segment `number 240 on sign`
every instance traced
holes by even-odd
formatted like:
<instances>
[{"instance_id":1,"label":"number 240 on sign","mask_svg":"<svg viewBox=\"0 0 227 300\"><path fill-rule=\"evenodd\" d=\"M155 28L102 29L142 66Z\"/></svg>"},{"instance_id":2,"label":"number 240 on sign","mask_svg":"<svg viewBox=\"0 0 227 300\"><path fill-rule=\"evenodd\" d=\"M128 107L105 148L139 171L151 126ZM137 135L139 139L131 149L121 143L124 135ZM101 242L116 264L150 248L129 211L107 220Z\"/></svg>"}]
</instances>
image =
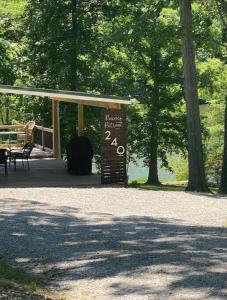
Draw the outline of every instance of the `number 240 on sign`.
<instances>
[{"instance_id":1,"label":"number 240 on sign","mask_svg":"<svg viewBox=\"0 0 227 300\"><path fill-rule=\"evenodd\" d=\"M118 155L122 156L125 152L125 147L121 145L118 145L117 137L116 136L113 140L111 137L111 132L109 131L105 131L105 140L109 140L111 141L111 145L117 147L117 150L116 151Z\"/></svg>"}]
</instances>

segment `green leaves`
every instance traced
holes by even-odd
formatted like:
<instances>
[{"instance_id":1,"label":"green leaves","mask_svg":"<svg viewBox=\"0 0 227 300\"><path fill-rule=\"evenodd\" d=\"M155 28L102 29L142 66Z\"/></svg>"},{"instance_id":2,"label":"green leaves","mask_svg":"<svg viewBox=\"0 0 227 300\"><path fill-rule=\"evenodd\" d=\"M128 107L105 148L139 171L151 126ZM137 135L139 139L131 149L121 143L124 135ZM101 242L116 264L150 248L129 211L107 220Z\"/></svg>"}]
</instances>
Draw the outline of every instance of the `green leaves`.
<instances>
[{"instance_id":1,"label":"green leaves","mask_svg":"<svg viewBox=\"0 0 227 300\"><path fill-rule=\"evenodd\" d=\"M18 0L14 1L6 0L0 0L0 15L5 15L3 16L9 15L15 17L19 16L23 13L25 6L26 0Z\"/></svg>"},{"instance_id":2,"label":"green leaves","mask_svg":"<svg viewBox=\"0 0 227 300\"><path fill-rule=\"evenodd\" d=\"M152 154L156 151L164 166L168 168L167 157L171 152L185 152L187 147L185 116L185 107L182 90L182 69L180 45L178 1L160 0L103 0L76 0L32 0L24 1L0 1L0 82L4 84L17 84L60 89L76 89L80 91L91 91L103 94L135 97L137 101L129 110L129 146L130 154L135 154L145 159L148 164L157 157ZM211 0L207 1L194 1L193 8L194 35L197 49L197 64L199 71L199 96L209 102L209 110L203 113L205 131L210 131L210 138L205 139L208 161L217 147L222 149L223 117L223 101L226 88L226 68L224 64L226 49L223 38L222 16L223 12L222 1ZM1 96L1 122L5 122L8 114L10 122L19 121L29 118L34 118L42 125L51 126L51 119L49 102L35 98L31 101L24 101L19 97L9 98ZM86 133L93 139L97 154L99 150L99 109L87 108L85 113L86 119ZM61 120L65 142L76 126L76 107L62 104L61 109ZM20 111L22 117L17 117L15 111Z\"/></svg>"}]
</instances>

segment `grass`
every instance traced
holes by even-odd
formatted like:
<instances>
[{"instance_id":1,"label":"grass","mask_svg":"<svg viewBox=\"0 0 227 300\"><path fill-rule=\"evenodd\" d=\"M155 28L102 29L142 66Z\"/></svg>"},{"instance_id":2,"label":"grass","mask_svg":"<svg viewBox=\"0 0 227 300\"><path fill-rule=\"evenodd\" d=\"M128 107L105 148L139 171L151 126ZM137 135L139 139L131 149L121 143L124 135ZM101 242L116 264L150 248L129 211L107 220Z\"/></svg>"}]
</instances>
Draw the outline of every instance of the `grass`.
<instances>
[{"instance_id":1,"label":"grass","mask_svg":"<svg viewBox=\"0 0 227 300\"><path fill-rule=\"evenodd\" d=\"M0 260L0 285L10 285L14 286L16 285L20 285L31 291L41 291L42 289L42 283L41 278L28 275L24 270L17 268L9 266L5 261Z\"/></svg>"},{"instance_id":2,"label":"grass","mask_svg":"<svg viewBox=\"0 0 227 300\"><path fill-rule=\"evenodd\" d=\"M129 180L128 186L130 187L137 188L145 190L162 191L185 191L185 190L187 186L187 181L164 181L160 184L162 185L156 185L148 184L146 183L147 179L148 178L136 178L138 179ZM210 186L209 188L211 192L211 193L216 194L218 193L218 187Z\"/></svg>"},{"instance_id":3,"label":"grass","mask_svg":"<svg viewBox=\"0 0 227 300\"><path fill-rule=\"evenodd\" d=\"M163 181L161 185L157 185L147 184L146 182L147 178L139 178L137 179L129 180L129 187L133 187L147 190L162 191L184 191L186 187L187 183L186 181Z\"/></svg>"},{"instance_id":4,"label":"grass","mask_svg":"<svg viewBox=\"0 0 227 300\"><path fill-rule=\"evenodd\" d=\"M0 289L6 290L10 289L16 291L18 296L24 295L23 291L29 292L29 295L35 295L38 299L42 300L46 299L53 300L66 300L66 296L61 296L55 295L46 288L43 281L40 277L36 276L32 276L27 273L23 270L19 268L12 267L2 260L0 260Z\"/></svg>"}]
</instances>

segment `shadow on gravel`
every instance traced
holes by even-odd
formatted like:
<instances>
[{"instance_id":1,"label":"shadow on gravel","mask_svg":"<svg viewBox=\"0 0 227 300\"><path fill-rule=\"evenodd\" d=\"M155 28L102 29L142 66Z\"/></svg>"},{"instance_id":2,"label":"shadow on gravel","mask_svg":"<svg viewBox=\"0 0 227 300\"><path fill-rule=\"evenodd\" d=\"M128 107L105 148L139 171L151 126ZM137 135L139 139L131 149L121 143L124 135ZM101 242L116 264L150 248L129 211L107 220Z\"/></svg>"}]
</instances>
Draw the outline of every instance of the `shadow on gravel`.
<instances>
[{"instance_id":1,"label":"shadow on gravel","mask_svg":"<svg viewBox=\"0 0 227 300\"><path fill-rule=\"evenodd\" d=\"M226 200L227 202L227 196L226 194L210 193L204 193L190 192L186 191L187 194L189 194L199 197L203 197L205 196L209 198L215 199L219 199Z\"/></svg>"},{"instance_id":2,"label":"shadow on gravel","mask_svg":"<svg viewBox=\"0 0 227 300\"><path fill-rule=\"evenodd\" d=\"M101 279L111 277L124 276L130 279L141 278L141 281L133 280L131 285L127 284L119 278L119 282L111 283L110 289L113 300L119 296L152 296L156 299L167 299L169 294L173 294L183 289L189 290L202 290L207 292L206 296L216 297L215 299L227 299L227 228L207 227L180 225L176 220L156 219L144 216L114 217L114 215L95 212L82 217L76 208L67 207L45 208L46 213L41 213L43 204L36 202L11 199L0 200L0 256L14 263L31 271L36 272L38 268L50 283L71 280L79 281L83 279ZM165 285L155 288L153 282L143 282L143 277L147 274L154 276L169 276L174 275L174 280L166 281Z\"/></svg>"}]
</instances>

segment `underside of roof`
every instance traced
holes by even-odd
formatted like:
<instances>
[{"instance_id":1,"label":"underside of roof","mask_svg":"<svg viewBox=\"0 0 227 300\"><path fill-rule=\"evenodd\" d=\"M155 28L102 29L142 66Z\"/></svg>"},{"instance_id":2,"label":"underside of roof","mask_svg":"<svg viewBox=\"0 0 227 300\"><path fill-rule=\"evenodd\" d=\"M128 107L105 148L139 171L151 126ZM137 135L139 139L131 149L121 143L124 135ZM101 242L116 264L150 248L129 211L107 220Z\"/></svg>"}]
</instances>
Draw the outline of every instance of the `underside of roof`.
<instances>
[{"instance_id":1,"label":"underside of roof","mask_svg":"<svg viewBox=\"0 0 227 300\"><path fill-rule=\"evenodd\" d=\"M116 97L105 96L99 95L95 95L84 93L71 91L57 90L45 89L26 87L21 87L4 85L0 85L0 93L9 94L23 95L30 96L47 97L53 100L73 103L94 106L99 107L114 108L118 108L122 105L127 105L131 104L131 99L124 99Z\"/></svg>"}]
</instances>

